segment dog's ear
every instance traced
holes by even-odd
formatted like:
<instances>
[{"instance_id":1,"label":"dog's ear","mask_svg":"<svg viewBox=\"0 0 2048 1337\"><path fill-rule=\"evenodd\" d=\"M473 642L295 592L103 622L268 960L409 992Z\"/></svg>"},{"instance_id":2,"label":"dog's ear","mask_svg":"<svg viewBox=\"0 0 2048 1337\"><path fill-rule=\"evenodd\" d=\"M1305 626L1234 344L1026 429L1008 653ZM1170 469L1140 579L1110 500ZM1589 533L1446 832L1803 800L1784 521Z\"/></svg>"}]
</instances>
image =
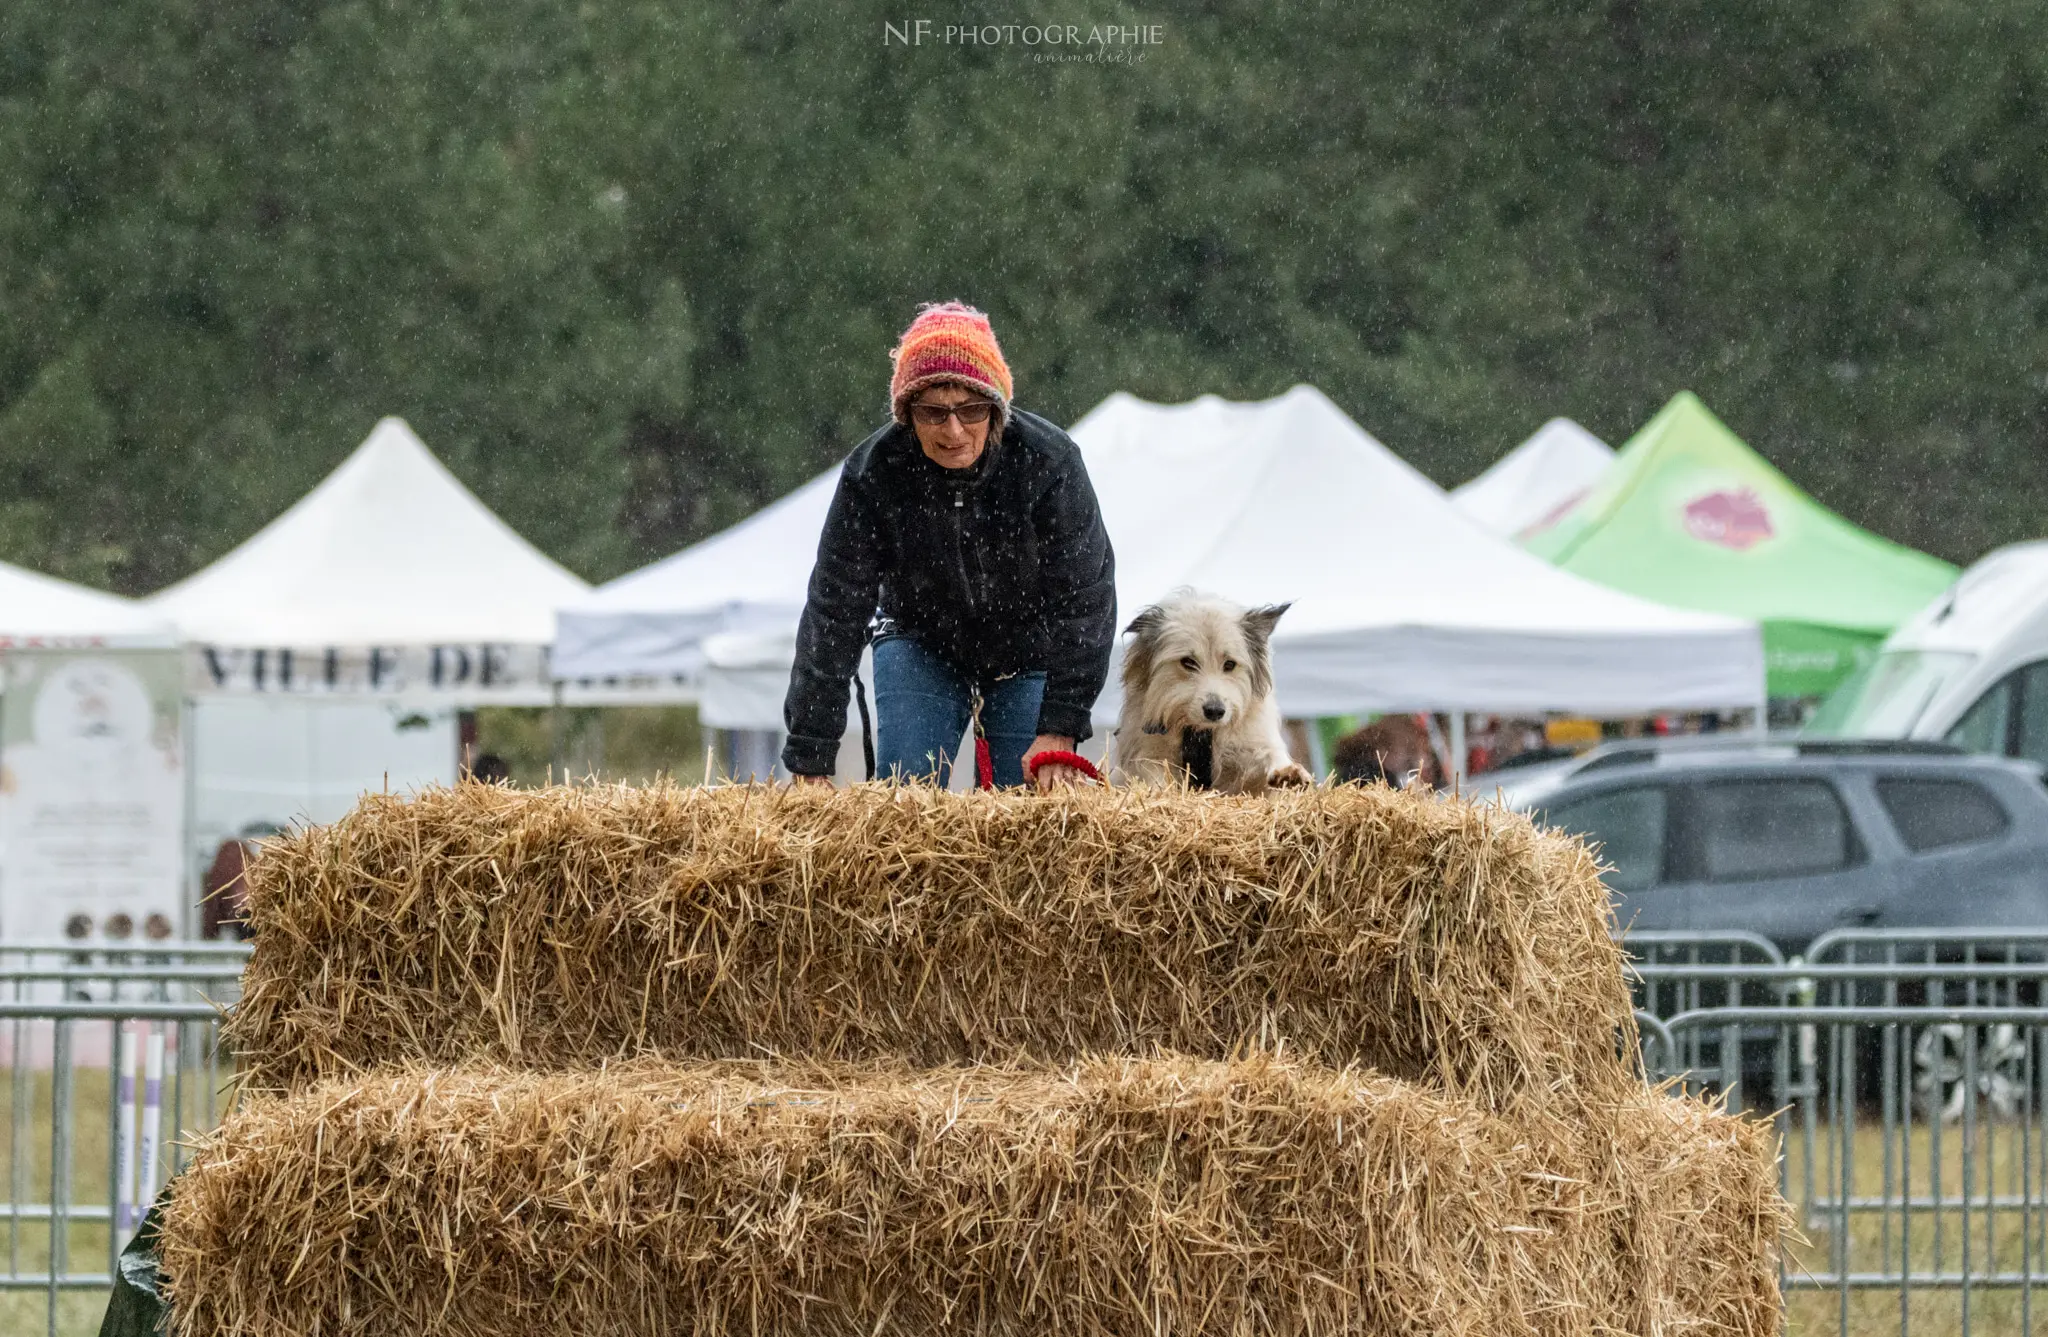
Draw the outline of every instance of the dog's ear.
<instances>
[{"instance_id":1,"label":"dog's ear","mask_svg":"<svg viewBox=\"0 0 2048 1337\"><path fill-rule=\"evenodd\" d=\"M1252 680L1254 691L1262 696L1271 691L1270 639L1278 620L1291 607L1290 603L1257 607L1246 611L1240 619L1240 626L1251 655Z\"/></svg>"},{"instance_id":2,"label":"dog's ear","mask_svg":"<svg viewBox=\"0 0 2048 1337\"><path fill-rule=\"evenodd\" d=\"M1150 671L1158 637L1166 623L1166 610L1157 604L1146 607L1124 629L1134 638L1125 649L1121 672L1125 696L1131 700L1142 697L1149 685Z\"/></svg>"},{"instance_id":3,"label":"dog's ear","mask_svg":"<svg viewBox=\"0 0 2048 1337\"><path fill-rule=\"evenodd\" d=\"M1250 609L1242 615L1240 622L1243 634L1256 651L1263 653L1277 623L1281 616L1291 607L1291 602Z\"/></svg>"}]
</instances>

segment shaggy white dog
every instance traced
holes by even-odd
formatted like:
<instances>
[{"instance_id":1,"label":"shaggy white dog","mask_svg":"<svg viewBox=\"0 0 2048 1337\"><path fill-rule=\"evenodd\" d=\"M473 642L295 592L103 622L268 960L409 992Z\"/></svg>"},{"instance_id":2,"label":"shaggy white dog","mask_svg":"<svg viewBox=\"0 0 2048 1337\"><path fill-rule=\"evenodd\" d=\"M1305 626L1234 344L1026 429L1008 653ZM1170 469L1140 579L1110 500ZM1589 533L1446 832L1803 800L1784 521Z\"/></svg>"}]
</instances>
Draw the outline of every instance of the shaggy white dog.
<instances>
[{"instance_id":1,"label":"shaggy white dog","mask_svg":"<svg viewBox=\"0 0 2048 1337\"><path fill-rule=\"evenodd\" d=\"M1212 596L1180 590L1165 601L1141 611L1126 629L1134 637L1125 650L1121 673L1124 697L1109 759L1112 783L1203 781L1203 768L1213 789L1232 794L1258 794L1272 786L1312 784L1310 773L1292 761L1281 730L1281 716L1272 695L1269 642L1274 627L1288 604L1247 609Z\"/></svg>"}]
</instances>

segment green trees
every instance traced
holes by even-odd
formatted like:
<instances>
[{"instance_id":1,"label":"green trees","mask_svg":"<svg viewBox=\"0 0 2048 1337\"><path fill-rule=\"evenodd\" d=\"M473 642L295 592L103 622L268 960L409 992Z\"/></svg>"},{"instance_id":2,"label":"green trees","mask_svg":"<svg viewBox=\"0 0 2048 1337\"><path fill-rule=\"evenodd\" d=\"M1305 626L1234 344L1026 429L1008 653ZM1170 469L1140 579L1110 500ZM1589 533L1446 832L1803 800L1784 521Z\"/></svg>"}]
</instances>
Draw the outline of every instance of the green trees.
<instances>
[{"instance_id":1,"label":"green trees","mask_svg":"<svg viewBox=\"0 0 2048 1337\"><path fill-rule=\"evenodd\" d=\"M1465 477L1554 412L1618 439L1685 385L1829 505L1891 536L1959 560L2037 529L2048 486L2047 70L2018 0L1824 3L1765 11L1720 0L1268 6L1222 0L1184 10L1023 5L1006 22L1163 23L1166 41L1135 65L1039 64L1031 48L884 45L888 7L851 0L761 6L731 17L639 0L612 3L112 0L0 9L0 557L136 591L174 579L238 542L329 470L382 413L403 413L491 506L582 574L603 579L711 531L822 468L881 418L888 346L918 300L960 296L994 312L1027 405L1069 420L1107 393L1264 395L1309 379L1442 482Z\"/></svg>"}]
</instances>

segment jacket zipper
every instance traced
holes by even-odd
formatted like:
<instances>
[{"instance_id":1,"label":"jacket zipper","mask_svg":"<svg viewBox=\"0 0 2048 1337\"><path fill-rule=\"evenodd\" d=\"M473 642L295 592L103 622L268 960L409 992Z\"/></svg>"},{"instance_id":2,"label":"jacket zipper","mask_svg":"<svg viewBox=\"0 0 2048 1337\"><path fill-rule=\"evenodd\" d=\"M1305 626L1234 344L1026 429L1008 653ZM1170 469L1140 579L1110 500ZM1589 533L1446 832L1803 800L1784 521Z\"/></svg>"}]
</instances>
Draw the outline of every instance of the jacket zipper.
<instances>
[{"instance_id":1,"label":"jacket zipper","mask_svg":"<svg viewBox=\"0 0 2048 1337\"><path fill-rule=\"evenodd\" d=\"M962 590L970 613L978 612L973 583L968 570L965 547L964 526L965 490L955 489L953 496L954 503L952 513L955 541L956 562L962 582Z\"/></svg>"}]
</instances>

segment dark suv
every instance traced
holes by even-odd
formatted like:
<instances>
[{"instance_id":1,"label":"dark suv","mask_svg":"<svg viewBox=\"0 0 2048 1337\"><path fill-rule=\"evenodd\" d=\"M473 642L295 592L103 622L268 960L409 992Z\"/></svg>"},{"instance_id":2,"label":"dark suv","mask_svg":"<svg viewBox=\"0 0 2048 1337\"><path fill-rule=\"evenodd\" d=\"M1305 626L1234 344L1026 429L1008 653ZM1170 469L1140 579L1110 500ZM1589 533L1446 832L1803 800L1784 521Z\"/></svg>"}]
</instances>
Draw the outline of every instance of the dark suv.
<instances>
[{"instance_id":1,"label":"dark suv","mask_svg":"<svg viewBox=\"0 0 2048 1337\"><path fill-rule=\"evenodd\" d=\"M1479 777L1472 785L1480 793L1497 783L1505 803L1599 844L1622 927L1637 930L1746 930L1767 936L1791 955L1829 929L1853 926L1908 928L2048 927L2048 790L2035 764L1966 754L1942 746L1751 740L1676 741L1606 746L1575 760Z\"/></svg>"}]
</instances>

